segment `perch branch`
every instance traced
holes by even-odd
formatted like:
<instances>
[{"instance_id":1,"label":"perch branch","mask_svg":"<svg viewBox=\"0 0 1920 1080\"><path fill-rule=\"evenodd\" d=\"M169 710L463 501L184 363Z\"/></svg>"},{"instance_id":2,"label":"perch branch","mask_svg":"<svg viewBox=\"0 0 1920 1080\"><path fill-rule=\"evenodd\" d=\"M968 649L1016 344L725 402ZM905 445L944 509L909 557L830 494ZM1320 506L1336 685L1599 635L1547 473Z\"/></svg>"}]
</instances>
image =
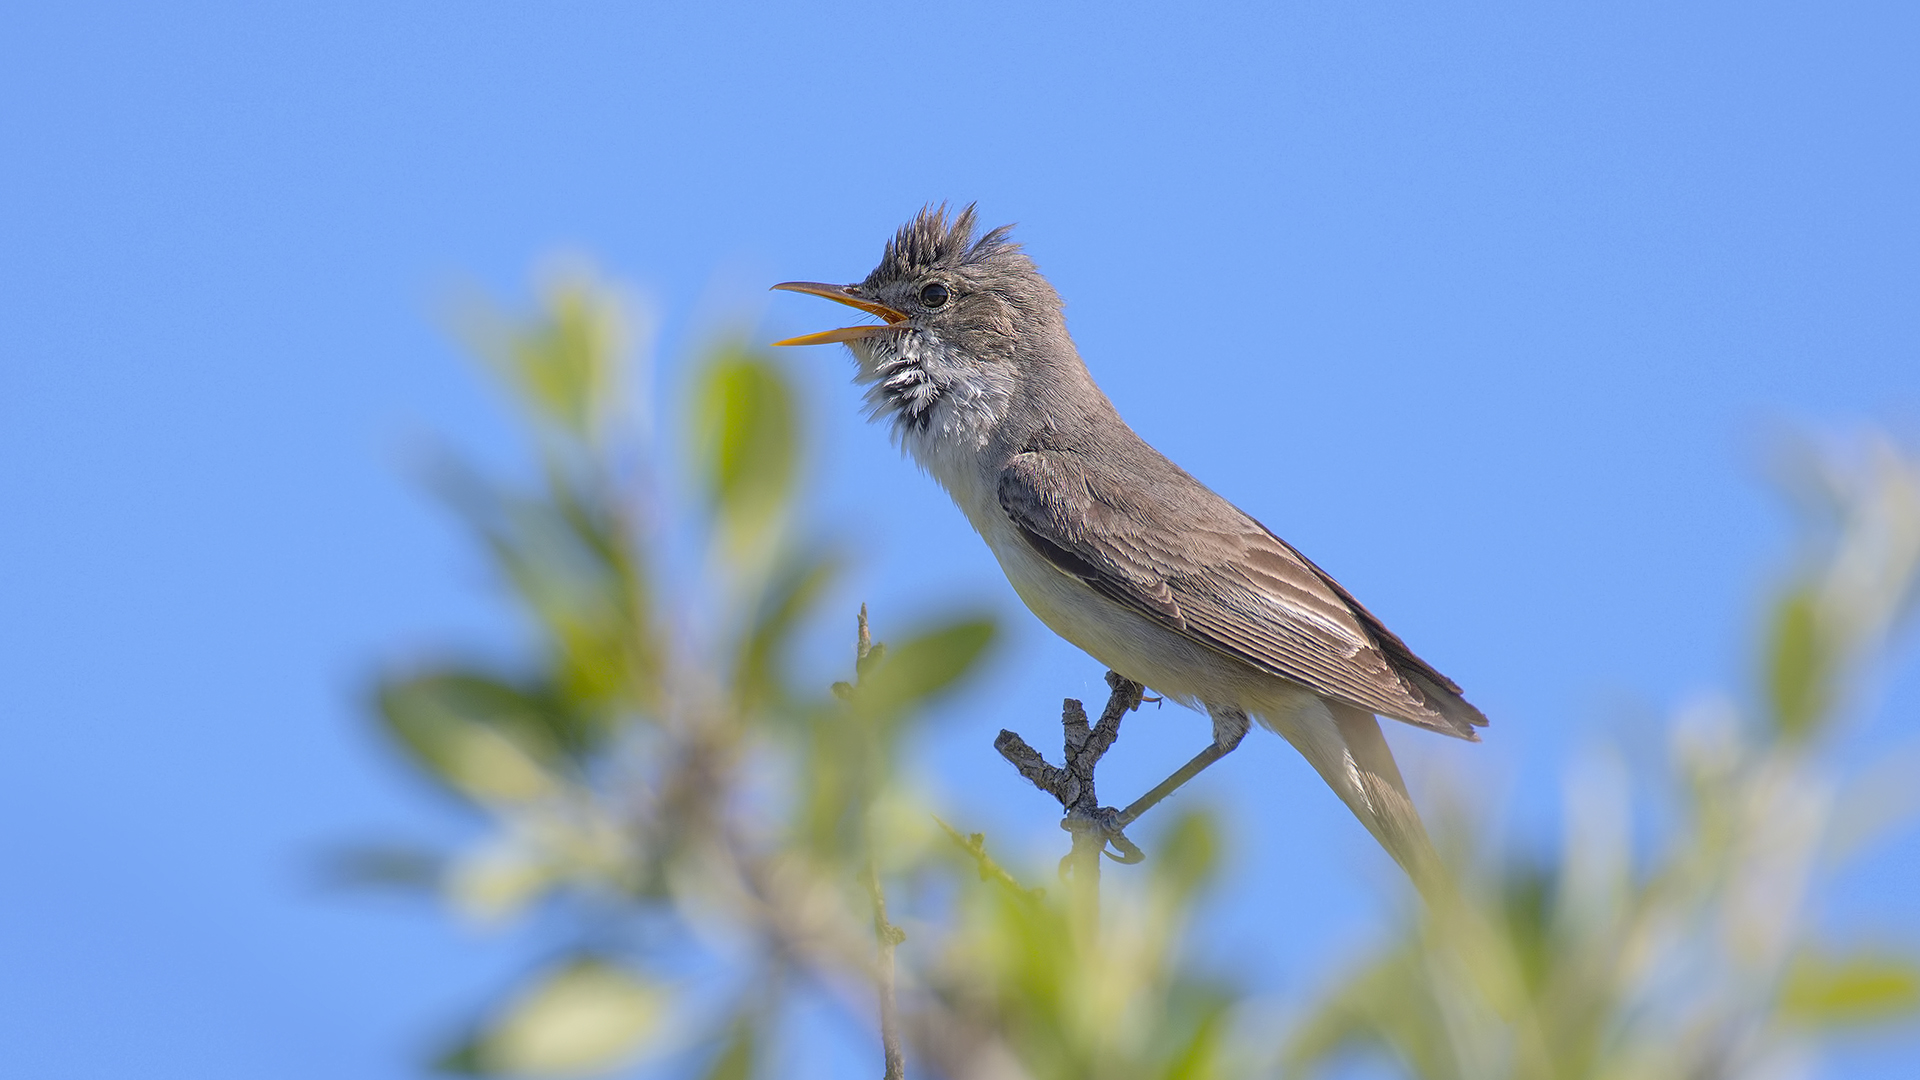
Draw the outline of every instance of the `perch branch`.
<instances>
[{"instance_id":1,"label":"perch branch","mask_svg":"<svg viewBox=\"0 0 1920 1080\"><path fill-rule=\"evenodd\" d=\"M1112 693L1097 723L1090 725L1082 703L1068 698L1062 708L1064 767L1055 767L1013 731L1003 730L995 740L995 748L1023 777L1058 800L1066 814L1061 826L1073 835L1073 848L1062 862L1061 873L1072 881L1087 927L1097 922L1100 856L1103 851L1120 863L1136 863L1145 856L1124 834L1119 811L1099 805L1095 780L1096 764L1117 739L1122 718L1141 704L1143 687L1110 671L1106 678Z\"/></svg>"}]
</instances>

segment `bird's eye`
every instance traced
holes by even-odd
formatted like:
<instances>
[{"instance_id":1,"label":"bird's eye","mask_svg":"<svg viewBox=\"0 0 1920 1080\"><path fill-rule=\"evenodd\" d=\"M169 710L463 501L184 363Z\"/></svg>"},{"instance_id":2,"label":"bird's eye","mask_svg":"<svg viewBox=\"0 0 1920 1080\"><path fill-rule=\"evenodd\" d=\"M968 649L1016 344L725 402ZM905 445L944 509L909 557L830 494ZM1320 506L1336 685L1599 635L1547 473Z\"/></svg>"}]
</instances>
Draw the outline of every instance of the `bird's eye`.
<instances>
[{"instance_id":1,"label":"bird's eye","mask_svg":"<svg viewBox=\"0 0 1920 1080\"><path fill-rule=\"evenodd\" d=\"M944 285L937 283L929 283L920 292L920 299L923 305L929 308L937 308L943 306L948 300L950 295L949 291Z\"/></svg>"}]
</instances>

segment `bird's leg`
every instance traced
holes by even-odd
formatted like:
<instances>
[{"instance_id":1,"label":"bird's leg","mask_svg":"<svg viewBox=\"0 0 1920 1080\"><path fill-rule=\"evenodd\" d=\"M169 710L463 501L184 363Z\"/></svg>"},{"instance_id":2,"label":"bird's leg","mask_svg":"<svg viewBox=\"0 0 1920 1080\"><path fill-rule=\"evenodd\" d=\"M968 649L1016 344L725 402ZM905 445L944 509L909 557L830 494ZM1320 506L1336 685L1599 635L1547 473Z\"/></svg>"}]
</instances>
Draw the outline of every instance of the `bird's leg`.
<instances>
[{"instance_id":1,"label":"bird's leg","mask_svg":"<svg viewBox=\"0 0 1920 1080\"><path fill-rule=\"evenodd\" d=\"M1187 762L1166 779L1128 806L1118 817L1118 827L1124 828L1208 767L1236 748L1249 729L1251 723L1246 713L1239 709L1208 706L1214 727L1214 742Z\"/></svg>"}]
</instances>

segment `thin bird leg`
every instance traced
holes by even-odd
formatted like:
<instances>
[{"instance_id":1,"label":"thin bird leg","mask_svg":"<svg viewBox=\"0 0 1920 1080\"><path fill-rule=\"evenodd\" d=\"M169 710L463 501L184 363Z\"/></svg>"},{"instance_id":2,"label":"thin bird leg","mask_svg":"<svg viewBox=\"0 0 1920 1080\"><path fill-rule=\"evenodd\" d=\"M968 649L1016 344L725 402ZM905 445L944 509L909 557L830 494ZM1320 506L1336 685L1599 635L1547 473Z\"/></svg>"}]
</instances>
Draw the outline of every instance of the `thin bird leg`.
<instances>
[{"instance_id":1,"label":"thin bird leg","mask_svg":"<svg viewBox=\"0 0 1920 1080\"><path fill-rule=\"evenodd\" d=\"M1215 741L1168 777L1121 812L1117 820L1119 828L1126 827L1193 778L1237 747L1249 728L1249 720L1245 713L1238 710L1210 709L1215 725Z\"/></svg>"}]
</instances>

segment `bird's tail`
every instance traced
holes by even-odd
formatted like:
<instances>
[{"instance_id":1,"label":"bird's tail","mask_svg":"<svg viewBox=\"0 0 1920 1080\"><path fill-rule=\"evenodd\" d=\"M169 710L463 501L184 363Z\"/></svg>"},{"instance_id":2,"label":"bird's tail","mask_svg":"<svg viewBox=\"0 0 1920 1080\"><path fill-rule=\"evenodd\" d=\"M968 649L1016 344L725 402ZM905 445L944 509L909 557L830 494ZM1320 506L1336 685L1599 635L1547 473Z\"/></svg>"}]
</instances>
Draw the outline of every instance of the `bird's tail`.
<instances>
[{"instance_id":1,"label":"bird's tail","mask_svg":"<svg viewBox=\"0 0 1920 1080\"><path fill-rule=\"evenodd\" d=\"M1384 848L1399 863L1425 898L1436 903L1447 890L1447 878L1374 714L1359 708L1322 700L1326 715L1297 714L1262 717L1301 752Z\"/></svg>"}]
</instances>

